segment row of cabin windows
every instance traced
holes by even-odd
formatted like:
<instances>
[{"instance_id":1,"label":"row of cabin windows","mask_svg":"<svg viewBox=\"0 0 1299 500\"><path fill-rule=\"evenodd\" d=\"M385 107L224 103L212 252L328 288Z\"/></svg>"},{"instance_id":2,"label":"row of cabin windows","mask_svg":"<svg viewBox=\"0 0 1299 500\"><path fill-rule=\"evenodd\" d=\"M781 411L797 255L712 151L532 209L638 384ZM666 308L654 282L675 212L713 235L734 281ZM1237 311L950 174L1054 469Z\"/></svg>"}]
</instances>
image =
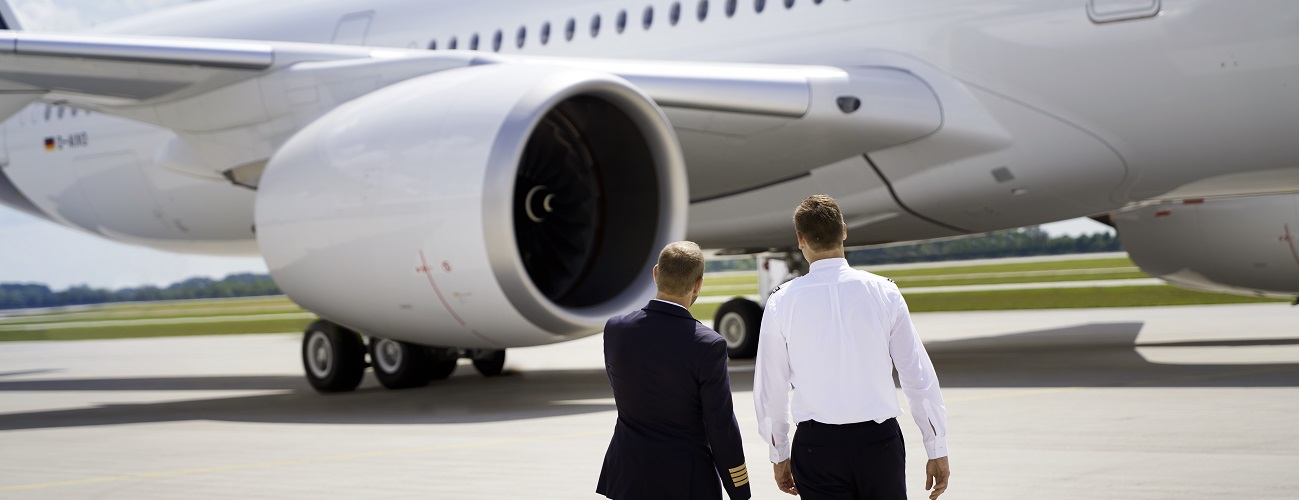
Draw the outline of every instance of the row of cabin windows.
<instances>
[{"instance_id":1,"label":"row of cabin windows","mask_svg":"<svg viewBox=\"0 0 1299 500\"><path fill-rule=\"evenodd\" d=\"M44 121L49 121L54 118L60 119L64 118L66 112L70 112L70 117L76 117L81 111L88 115L92 112L88 110L83 111L76 108L70 108L58 105L44 104Z\"/></svg>"},{"instance_id":2,"label":"row of cabin windows","mask_svg":"<svg viewBox=\"0 0 1299 500\"><path fill-rule=\"evenodd\" d=\"M672 3L668 10L668 21L671 26L676 26L680 21L682 10L681 2L677 1ZM648 30L653 26L655 10L653 6L647 6L642 13L641 22L643 29ZM697 0L696 17L701 23L708 18L710 0ZM577 20L571 17L564 24L564 37L567 42L573 40L577 31ZM626 30L628 19L627 10L620 10L615 19L615 30L620 34ZM541 26L538 35L541 45L547 45L551 37L551 22L544 22ZM492 51L500 51L504 41L504 32L498 28L491 39ZM601 16L597 13L590 20L590 34L592 38L598 37L601 27ZM521 50L527 42L527 28L521 25L516 32L515 44ZM738 8L738 0L725 0L724 14L729 18L734 16ZM472 34L468 41L467 50L479 50L480 38L478 34ZM766 8L767 0L754 0L754 11L761 14ZM453 50L458 49L459 41L455 36L447 40L446 49ZM796 5L796 0L781 0L786 9L791 9ZM438 50L437 40L432 40L429 45L430 50ZM809 0L816 5L822 4L824 0Z\"/></svg>"}]
</instances>

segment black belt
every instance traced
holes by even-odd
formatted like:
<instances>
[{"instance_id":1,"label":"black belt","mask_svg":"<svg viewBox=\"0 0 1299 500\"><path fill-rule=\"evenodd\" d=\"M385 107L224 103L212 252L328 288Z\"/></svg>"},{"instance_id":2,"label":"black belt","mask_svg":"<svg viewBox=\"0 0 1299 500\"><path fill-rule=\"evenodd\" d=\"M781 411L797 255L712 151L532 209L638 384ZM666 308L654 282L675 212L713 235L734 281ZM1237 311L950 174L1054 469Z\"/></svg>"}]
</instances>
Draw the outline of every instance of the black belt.
<instances>
[{"instance_id":1,"label":"black belt","mask_svg":"<svg viewBox=\"0 0 1299 500\"><path fill-rule=\"evenodd\" d=\"M848 429L878 426L895 419L891 418L879 423L874 421L870 421L842 424L830 424L809 420L797 423L798 427L822 427Z\"/></svg>"}]
</instances>

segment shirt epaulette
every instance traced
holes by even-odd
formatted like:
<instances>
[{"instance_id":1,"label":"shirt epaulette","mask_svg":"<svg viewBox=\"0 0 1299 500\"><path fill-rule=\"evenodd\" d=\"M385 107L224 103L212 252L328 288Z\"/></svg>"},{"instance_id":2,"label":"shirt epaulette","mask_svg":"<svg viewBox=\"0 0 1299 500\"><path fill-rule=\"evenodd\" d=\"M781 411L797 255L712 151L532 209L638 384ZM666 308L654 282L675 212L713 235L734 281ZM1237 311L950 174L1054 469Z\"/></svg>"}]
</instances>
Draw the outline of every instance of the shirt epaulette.
<instances>
[{"instance_id":1,"label":"shirt epaulette","mask_svg":"<svg viewBox=\"0 0 1299 500\"><path fill-rule=\"evenodd\" d=\"M791 283L796 280L803 276L799 276L778 285L771 290L771 294L774 294L779 291L786 285Z\"/></svg>"}]
</instances>

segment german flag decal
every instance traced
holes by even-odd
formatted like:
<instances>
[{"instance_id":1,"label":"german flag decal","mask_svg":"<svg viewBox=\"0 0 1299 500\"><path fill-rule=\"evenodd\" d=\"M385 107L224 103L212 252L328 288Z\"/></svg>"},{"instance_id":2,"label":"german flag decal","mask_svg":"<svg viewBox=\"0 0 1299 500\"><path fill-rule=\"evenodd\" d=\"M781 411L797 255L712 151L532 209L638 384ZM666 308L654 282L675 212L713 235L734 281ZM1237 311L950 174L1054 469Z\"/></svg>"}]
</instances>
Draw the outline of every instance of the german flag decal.
<instances>
[{"instance_id":1,"label":"german flag decal","mask_svg":"<svg viewBox=\"0 0 1299 500\"><path fill-rule=\"evenodd\" d=\"M44 141L44 146L46 151L55 151L57 148L56 140L52 137L47 137Z\"/></svg>"},{"instance_id":2,"label":"german flag decal","mask_svg":"<svg viewBox=\"0 0 1299 500\"><path fill-rule=\"evenodd\" d=\"M729 469L732 480L735 487L743 486L749 482L749 478L747 472L746 464L741 464L740 466Z\"/></svg>"}]
</instances>

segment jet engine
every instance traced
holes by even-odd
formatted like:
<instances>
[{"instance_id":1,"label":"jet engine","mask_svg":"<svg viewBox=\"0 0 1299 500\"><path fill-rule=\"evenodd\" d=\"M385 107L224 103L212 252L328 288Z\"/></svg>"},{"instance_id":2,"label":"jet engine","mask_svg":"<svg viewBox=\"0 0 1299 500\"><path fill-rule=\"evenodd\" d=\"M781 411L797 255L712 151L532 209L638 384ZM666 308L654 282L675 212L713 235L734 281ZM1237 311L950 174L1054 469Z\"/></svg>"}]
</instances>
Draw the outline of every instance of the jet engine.
<instances>
[{"instance_id":1,"label":"jet engine","mask_svg":"<svg viewBox=\"0 0 1299 500\"><path fill-rule=\"evenodd\" d=\"M652 269L660 247L684 237L688 198L684 165L677 140L661 110L642 92L618 77L602 73L537 65L495 64L450 70L405 81L363 96L328 113L294 135L270 160L259 184L256 209L256 237L275 281L295 302L329 320L363 333L424 345L487 349L545 344L597 333L610 316L640 307L653 293Z\"/></svg>"},{"instance_id":2,"label":"jet engine","mask_svg":"<svg viewBox=\"0 0 1299 500\"><path fill-rule=\"evenodd\" d=\"M1218 292L1294 298L1299 292L1299 194L1274 195L1213 199L1193 199L1162 202L1120 212L1112 216L1125 248L1133 260L1144 272L1184 287Z\"/></svg>"}]
</instances>

